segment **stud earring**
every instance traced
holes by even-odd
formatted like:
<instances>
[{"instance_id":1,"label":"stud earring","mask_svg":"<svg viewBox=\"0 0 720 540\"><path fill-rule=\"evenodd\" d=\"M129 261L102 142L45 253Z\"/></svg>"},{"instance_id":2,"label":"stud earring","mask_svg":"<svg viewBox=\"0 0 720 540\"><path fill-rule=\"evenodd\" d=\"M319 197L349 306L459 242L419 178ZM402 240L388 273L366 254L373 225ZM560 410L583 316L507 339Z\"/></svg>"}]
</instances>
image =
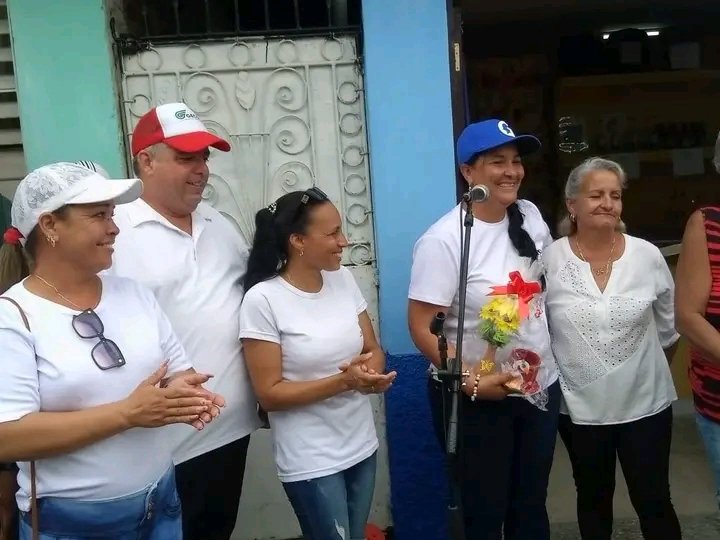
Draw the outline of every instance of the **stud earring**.
<instances>
[{"instance_id":1,"label":"stud earring","mask_svg":"<svg viewBox=\"0 0 720 540\"><path fill-rule=\"evenodd\" d=\"M57 240L52 236L48 235L46 235L46 238L49 244L54 248L56 245Z\"/></svg>"},{"instance_id":2,"label":"stud earring","mask_svg":"<svg viewBox=\"0 0 720 540\"><path fill-rule=\"evenodd\" d=\"M576 220L575 215L570 213L569 218L571 222L575 222Z\"/></svg>"}]
</instances>

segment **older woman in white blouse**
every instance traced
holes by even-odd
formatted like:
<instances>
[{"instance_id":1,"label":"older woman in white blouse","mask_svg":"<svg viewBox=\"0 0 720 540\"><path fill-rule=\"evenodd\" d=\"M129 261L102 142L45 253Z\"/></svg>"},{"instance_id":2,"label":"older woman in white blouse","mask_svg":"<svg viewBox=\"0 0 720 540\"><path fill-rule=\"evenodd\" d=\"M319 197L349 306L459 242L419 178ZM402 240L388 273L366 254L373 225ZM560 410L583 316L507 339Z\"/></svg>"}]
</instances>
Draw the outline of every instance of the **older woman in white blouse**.
<instances>
[{"instance_id":1,"label":"older woman in white blouse","mask_svg":"<svg viewBox=\"0 0 720 540\"><path fill-rule=\"evenodd\" d=\"M612 532L616 455L620 462L644 538L651 540L681 539L681 531L670 497L668 476L672 423L671 403L677 398L668 364L679 336L674 328L672 276L659 249L649 242L625 234L621 214L626 175L618 163L600 158L590 158L570 173L565 189L568 216L561 225L562 237L545 250L542 257L548 279L546 299L554 353L558 364L564 401L560 422L560 434L570 456L577 492L578 521L583 540L610 540Z\"/></svg>"}]
</instances>

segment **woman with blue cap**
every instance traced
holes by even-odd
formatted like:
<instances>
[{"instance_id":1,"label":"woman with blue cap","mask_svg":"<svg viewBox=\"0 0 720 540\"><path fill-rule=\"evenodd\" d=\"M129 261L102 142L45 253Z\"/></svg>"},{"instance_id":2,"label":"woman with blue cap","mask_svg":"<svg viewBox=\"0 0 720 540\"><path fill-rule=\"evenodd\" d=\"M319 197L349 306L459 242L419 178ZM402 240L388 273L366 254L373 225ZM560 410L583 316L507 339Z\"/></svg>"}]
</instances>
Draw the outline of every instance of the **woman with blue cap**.
<instances>
[{"instance_id":1,"label":"woman with blue cap","mask_svg":"<svg viewBox=\"0 0 720 540\"><path fill-rule=\"evenodd\" d=\"M464 215L471 211L474 219L470 243L462 361L463 391L460 416L461 494L466 538L489 540L548 540L551 536L545 503L556 438L560 393L545 312L545 280L538 259L540 251L552 242L551 234L535 204L517 197L524 175L522 157L540 149L539 139L529 135L516 136L506 121L494 119L468 125L457 140L457 158L461 173L471 189L483 186L488 195L482 202L461 203L436 222L419 239L414 248L409 298L409 327L415 345L430 360L429 397L437 436L444 446L443 390L435 372L441 363L437 338L430 332L430 323L438 312L446 313L445 332L451 340L458 328L460 265ZM454 343L450 343L449 357L454 357Z\"/></svg>"}]
</instances>

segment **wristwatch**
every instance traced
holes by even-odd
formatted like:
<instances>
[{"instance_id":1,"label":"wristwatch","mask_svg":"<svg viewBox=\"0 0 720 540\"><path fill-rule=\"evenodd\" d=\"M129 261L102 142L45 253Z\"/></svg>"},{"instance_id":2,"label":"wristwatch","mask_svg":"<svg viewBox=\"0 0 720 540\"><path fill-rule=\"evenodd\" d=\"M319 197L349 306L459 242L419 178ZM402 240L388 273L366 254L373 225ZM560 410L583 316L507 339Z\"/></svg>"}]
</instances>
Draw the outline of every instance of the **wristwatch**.
<instances>
[{"instance_id":1,"label":"wristwatch","mask_svg":"<svg viewBox=\"0 0 720 540\"><path fill-rule=\"evenodd\" d=\"M0 472L3 471L11 471L13 472L17 471L17 464L14 462L0 462Z\"/></svg>"}]
</instances>

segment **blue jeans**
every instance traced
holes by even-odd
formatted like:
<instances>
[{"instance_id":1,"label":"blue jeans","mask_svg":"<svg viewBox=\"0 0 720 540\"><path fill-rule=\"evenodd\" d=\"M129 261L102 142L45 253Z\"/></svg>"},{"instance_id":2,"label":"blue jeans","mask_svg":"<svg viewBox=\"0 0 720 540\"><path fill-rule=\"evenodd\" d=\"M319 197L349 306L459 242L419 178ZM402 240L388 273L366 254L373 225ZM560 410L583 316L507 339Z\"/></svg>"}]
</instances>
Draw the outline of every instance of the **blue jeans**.
<instances>
[{"instance_id":1,"label":"blue jeans","mask_svg":"<svg viewBox=\"0 0 720 540\"><path fill-rule=\"evenodd\" d=\"M304 481L286 482L283 486L298 519L305 540L364 540L366 526L371 506L374 491L376 467L376 452L373 455L346 470L327 476Z\"/></svg>"},{"instance_id":2,"label":"blue jeans","mask_svg":"<svg viewBox=\"0 0 720 540\"><path fill-rule=\"evenodd\" d=\"M704 443L709 462L715 479L716 491L716 499L720 508L720 424L701 415L702 414L696 413L696 422Z\"/></svg>"},{"instance_id":3,"label":"blue jeans","mask_svg":"<svg viewBox=\"0 0 720 540\"><path fill-rule=\"evenodd\" d=\"M40 540L101 540L182 540L181 505L175 486L174 469L171 468L161 479L141 492L118 498L99 501L84 501L54 497L43 497L38 499L38 509L40 529ZM20 530L20 540L32 540L31 515L21 511Z\"/></svg>"}]
</instances>

